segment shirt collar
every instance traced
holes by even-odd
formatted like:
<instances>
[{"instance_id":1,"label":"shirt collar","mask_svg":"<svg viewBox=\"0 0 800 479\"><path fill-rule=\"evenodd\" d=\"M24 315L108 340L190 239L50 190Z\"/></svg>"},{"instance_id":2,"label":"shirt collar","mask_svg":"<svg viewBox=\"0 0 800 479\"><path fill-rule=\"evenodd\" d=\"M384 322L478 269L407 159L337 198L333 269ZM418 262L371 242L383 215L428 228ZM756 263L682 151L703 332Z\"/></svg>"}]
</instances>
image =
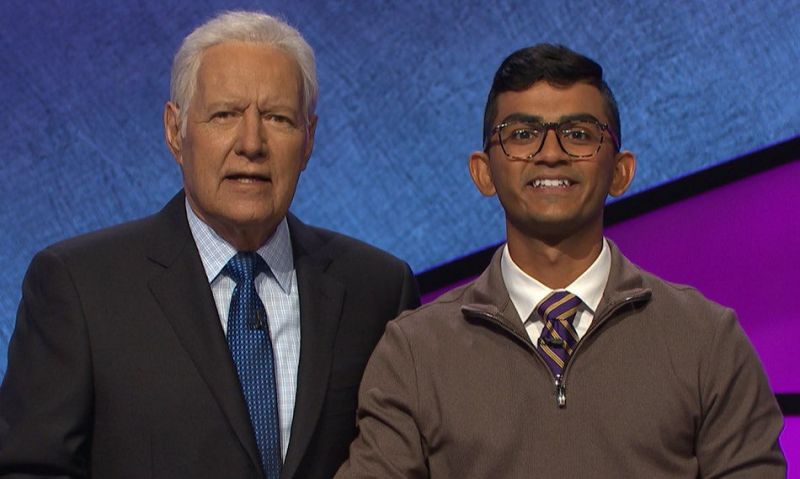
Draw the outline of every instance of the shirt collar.
<instances>
[{"instance_id":1,"label":"shirt collar","mask_svg":"<svg viewBox=\"0 0 800 479\"><path fill-rule=\"evenodd\" d=\"M510 297L521 318L525 321L529 318L535 307L553 290L527 274L516 265L511 257L506 243L504 247L501 259L501 273ZM601 251L598 257L587 270L569 285L565 289L574 294L583 301L583 307L594 313L599 304L609 276L611 263L610 249L604 237Z\"/></svg>"},{"instance_id":2,"label":"shirt collar","mask_svg":"<svg viewBox=\"0 0 800 479\"><path fill-rule=\"evenodd\" d=\"M236 254L237 250L197 216L186 199L185 204L189 226L200 256L209 283L214 281L231 258ZM257 251L269 267L281 288L287 295L292 290L294 269L293 262L293 254L287 220L284 218L277 227L275 232Z\"/></svg>"}]
</instances>

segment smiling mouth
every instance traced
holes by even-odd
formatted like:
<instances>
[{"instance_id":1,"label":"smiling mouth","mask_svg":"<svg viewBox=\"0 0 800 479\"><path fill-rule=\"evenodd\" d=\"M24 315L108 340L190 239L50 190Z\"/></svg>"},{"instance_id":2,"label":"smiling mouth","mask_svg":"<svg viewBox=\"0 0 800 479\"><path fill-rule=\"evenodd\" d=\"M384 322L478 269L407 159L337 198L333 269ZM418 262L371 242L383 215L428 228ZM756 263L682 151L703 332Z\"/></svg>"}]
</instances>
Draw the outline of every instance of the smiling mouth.
<instances>
[{"instance_id":1,"label":"smiling mouth","mask_svg":"<svg viewBox=\"0 0 800 479\"><path fill-rule=\"evenodd\" d=\"M571 180L562 178L563 179L547 179L537 178L528 183L534 188L567 188L575 184Z\"/></svg>"}]
</instances>

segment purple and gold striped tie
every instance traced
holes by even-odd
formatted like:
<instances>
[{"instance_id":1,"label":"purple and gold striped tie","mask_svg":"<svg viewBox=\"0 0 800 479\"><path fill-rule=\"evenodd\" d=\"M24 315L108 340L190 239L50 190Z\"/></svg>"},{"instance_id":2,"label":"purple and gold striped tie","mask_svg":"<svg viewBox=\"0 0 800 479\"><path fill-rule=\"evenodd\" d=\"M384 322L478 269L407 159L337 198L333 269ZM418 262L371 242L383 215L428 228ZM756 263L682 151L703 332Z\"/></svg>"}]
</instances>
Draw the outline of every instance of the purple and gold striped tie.
<instances>
[{"instance_id":1,"label":"purple and gold striped tie","mask_svg":"<svg viewBox=\"0 0 800 479\"><path fill-rule=\"evenodd\" d=\"M563 370L579 339L576 330L572 324L581 301L578 297L567 291L554 291L541 301L536 309L543 319L545 324L539 339L539 352L555 376L559 377L563 374Z\"/></svg>"}]
</instances>

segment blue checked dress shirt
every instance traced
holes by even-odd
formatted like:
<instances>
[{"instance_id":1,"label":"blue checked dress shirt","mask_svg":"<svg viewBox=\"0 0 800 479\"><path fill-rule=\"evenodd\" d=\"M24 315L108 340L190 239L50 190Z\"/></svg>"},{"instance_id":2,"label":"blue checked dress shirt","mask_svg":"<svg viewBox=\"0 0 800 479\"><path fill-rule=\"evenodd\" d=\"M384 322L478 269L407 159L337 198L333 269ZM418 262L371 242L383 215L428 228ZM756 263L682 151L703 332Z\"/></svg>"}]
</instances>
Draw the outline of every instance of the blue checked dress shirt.
<instances>
[{"instance_id":1,"label":"blue checked dress shirt","mask_svg":"<svg viewBox=\"0 0 800 479\"><path fill-rule=\"evenodd\" d=\"M256 251L266 262L273 275L260 274L256 279L256 289L266 309L274 354L282 455L284 460L288 446L296 393L300 348L300 312L297 282L287 221L284 219L266 243ZM213 295L223 330L227 332L229 308L236 282L221 272L229 260L237 253L236 249L224 240L197 216L186 201L186 208L190 229L199 252Z\"/></svg>"}]
</instances>

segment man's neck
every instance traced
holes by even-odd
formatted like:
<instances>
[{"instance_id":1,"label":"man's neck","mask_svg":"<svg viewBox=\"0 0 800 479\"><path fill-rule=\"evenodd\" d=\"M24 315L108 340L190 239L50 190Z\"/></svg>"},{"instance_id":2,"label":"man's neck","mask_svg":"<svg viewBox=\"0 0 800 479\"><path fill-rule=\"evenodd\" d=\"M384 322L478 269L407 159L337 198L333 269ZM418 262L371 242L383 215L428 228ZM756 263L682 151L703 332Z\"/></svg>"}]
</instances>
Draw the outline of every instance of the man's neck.
<instances>
[{"instance_id":1,"label":"man's neck","mask_svg":"<svg viewBox=\"0 0 800 479\"><path fill-rule=\"evenodd\" d=\"M236 251L243 252L249 252L256 251L268 241L276 231L278 225L283 221L283 217L275 219L268 223L238 224L233 221L222 220L205 215L192 205L192 201L187 196L187 203L197 218L211 228L216 234L233 247Z\"/></svg>"},{"instance_id":2,"label":"man's neck","mask_svg":"<svg viewBox=\"0 0 800 479\"><path fill-rule=\"evenodd\" d=\"M508 245L509 253L515 264L527 274L552 289L561 289L570 284L588 269L597 258L602 250L602 231L591 235L575 235L556 241L526 236L509 229L508 234Z\"/></svg>"}]
</instances>

